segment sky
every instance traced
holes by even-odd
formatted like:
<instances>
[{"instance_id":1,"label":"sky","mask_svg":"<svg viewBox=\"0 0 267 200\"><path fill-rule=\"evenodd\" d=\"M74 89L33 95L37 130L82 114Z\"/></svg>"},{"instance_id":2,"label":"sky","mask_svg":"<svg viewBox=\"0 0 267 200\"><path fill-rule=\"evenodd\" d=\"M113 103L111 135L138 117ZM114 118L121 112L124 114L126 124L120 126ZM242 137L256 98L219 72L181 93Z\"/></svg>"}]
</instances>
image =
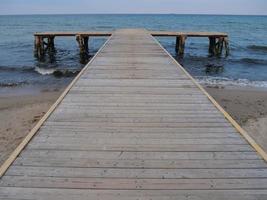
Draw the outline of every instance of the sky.
<instances>
[{"instance_id":1,"label":"sky","mask_svg":"<svg viewBox=\"0 0 267 200\"><path fill-rule=\"evenodd\" d=\"M166 14L170 13L179 14L223 14L246 15L267 15L267 0L0 0L0 15L19 14L82 14L111 13L134 13L132 14L144 13L151 14L149 13Z\"/></svg>"}]
</instances>

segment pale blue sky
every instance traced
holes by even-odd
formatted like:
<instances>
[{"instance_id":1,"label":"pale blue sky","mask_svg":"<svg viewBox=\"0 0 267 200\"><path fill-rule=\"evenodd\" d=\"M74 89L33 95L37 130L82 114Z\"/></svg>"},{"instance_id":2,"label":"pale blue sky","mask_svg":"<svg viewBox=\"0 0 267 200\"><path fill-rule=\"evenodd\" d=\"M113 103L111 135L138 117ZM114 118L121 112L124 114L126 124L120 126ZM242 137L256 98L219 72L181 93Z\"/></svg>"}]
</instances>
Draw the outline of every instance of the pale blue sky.
<instances>
[{"instance_id":1,"label":"pale blue sky","mask_svg":"<svg viewBox=\"0 0 267 200\"><path fill-rule=\"evenodd\" d=\"M222 14L263 15L267 15L267 0L0 0L0 14L62 14L77 14L82 13L86 14L103 13L166 13L189 14Z\"/></svg>"}]
</instances>

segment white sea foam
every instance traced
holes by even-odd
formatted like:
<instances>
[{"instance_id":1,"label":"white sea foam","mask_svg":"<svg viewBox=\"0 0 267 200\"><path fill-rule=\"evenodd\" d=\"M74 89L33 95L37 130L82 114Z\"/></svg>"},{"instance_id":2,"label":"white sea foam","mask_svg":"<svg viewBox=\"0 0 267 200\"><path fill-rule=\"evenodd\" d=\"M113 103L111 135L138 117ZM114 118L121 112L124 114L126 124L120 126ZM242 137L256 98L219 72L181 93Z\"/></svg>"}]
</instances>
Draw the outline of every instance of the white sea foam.
<instances>
[{"instance_id":1,"label":"white sea foam","mask_svg":"<svg viewBox=\"0 0 267 200\"><path fill-rule=\"evenodd\" d=\"M267 88L267 81L251 81L247 79L233 79L221 77L196 77L197 81L201 84L205 85L220 86L231 86L248 87L254 87Z\"/></svg>"},{"instance_id":2,"label":"white sea foam","mask_svg":"<svg viewBox=\"0 0 267 200\"><path fill-rule=\"evenodd\" d=\"M35 68L34 70L37 72L42 75L48 75L52 74L57 70L52 68L49 69L48 67L48 69L36 67Z\"/></svg>"}]
</instances>

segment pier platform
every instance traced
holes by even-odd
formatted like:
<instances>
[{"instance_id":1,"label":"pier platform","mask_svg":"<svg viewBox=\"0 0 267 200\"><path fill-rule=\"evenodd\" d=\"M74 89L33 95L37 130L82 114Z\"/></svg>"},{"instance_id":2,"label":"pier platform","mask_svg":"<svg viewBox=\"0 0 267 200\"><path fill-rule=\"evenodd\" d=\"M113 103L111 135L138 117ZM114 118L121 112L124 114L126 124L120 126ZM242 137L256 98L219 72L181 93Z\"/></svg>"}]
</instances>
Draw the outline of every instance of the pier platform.
<instances>
[{"instance_id":1,"label":"pier platform","mask_svg":"<svg viewBox=\"0 0 267 200\"><path fill-rule=\"evenodd\" d=\"M190 37L195 37L202 38L204 37L209 39L209 53L212 55L218 56L222 55L224 49L226 57L228 56L230 51L229 44L228 33L212 32L184 32L162 31L150 31L149 34L156 37L176 37L176 42L175 49L178 55L183 55L185 51L185 47L186 39ZM75 36L79 46L81 54L89 54L89 48L88 43L90 37L102 37L111 36L113 32L105 32L101 31L89 32L79 32L50 32L36 33L34 34L35 40L35 52L38 58L42 58L47 50L54 50L55 45L54 42L55 37L70 37Z\"/></svg>"},{"instance_id":2,"label":"pier platform","mask_svg":"<svg viewBox=\"0 0 267 200\"><path fill-rule=\"evenodd\" d=\"M266 154L246 133L167 52L148 31L140 29L124 29L115 31L100 50L75 79L44 117L30 133L0 169L0 200L68 200L72 199L81 200L95 199L102 200L187 200L191 199L202 200L212 199L221 200L246 200L267 199L267 173Z\"/></svg>"}]
</instances>

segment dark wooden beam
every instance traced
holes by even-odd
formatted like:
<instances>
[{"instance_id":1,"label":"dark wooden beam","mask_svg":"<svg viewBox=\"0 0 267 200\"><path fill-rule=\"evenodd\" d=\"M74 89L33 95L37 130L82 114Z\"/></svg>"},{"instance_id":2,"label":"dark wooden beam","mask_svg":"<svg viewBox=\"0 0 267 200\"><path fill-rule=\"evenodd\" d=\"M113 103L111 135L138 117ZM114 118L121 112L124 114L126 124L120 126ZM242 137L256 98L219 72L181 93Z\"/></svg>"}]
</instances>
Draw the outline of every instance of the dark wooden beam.
<instances>
[{"instance_id":1,"label":"dark wooden beam","mask_svg":"<svg viewBox=\"0 0 267 200\"><path fill-rule=\"evenodd\" d=\"M176 38L176 52L180 55L184 55L185 43L187 36L182 35L177 37Z\"/></svg>"}]
</instances>

